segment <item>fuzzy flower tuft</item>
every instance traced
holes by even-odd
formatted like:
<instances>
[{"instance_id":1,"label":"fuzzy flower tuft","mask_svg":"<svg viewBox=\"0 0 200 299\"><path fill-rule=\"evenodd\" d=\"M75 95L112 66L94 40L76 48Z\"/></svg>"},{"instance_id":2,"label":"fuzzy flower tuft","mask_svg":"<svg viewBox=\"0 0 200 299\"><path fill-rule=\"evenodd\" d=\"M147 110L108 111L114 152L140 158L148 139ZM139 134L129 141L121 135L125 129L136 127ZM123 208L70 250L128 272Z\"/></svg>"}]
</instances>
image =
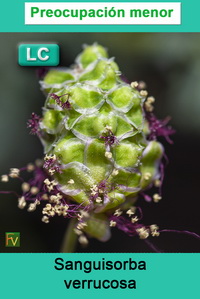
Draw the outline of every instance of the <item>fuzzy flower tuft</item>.
<instances>
[{"instance_id":1,"label":"fuzzy flower tuft","mask_svg":"<svg viewBox=\"0 0 200 299\"><path fill-rule=\"evenodd\" d=\"M146 113L146 118L149 124L150 133L149 136L149 140L155 140L160 136L165 137L165 138L168 142L172 144L173 142L170 138L169 136L175 133L175 131L171 126L167 126L168 122L170 121L170 117L168 117L163 120L158 120L154 114L152 113Z\"/></svg>"},{"instance_id":2,"label":"fuzzy flower tuft","mask_svg":"<svg viewBox=\"0 0 200 299\"><path fill-rule=\"evenodd\" d=\"M99 138L104 140L106 146L110 146L117 145L119 142L116 136L113 134L112 130L113 129L107 126L105 130L101 136Z\"/></svg>"},{"instance_id":3,"label":"fuzzy flower tuft","mask_svg":"<svg viewBox=\"0 0 200 299\"><path fill-rule=\"evenodd\" d=\"M30 135L31 134L39 136L41 135L40 126L39 127L40 118L37 114L33 112L30 119L29 119L27 123L27 127L31 129L30 131Z\"/></svg>"},{"instance_id":4,"label":"fuzzy flower tuft","mask_svg":"<svg viewBox=\"0 0 200 299\"><path fill-rule=\"evenodd\" d=\"M43 168L48 170L49 174L52 175L56 173L62 173L61 165L57 159L55 155L49 155L51 156L46 155L44 158L44 161Z\"/></svg>"}]
</instances>

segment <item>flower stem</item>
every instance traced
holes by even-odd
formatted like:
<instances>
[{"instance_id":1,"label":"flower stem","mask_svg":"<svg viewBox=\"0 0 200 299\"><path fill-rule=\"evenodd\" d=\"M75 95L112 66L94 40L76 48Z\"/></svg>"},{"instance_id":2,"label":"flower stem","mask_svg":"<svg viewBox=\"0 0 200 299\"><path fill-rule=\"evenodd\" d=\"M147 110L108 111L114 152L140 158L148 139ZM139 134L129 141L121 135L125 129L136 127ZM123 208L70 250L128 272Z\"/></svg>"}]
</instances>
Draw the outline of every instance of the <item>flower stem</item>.
<instances>
[{"instance_id":1,"label":"flower stem","mask_svg":"<svg viewBox=\"0 0 200 299\"><path fill-rule=\"evenodd\" d=\"M75 252L76 245L77 241L77 236L74 231L74 228L77 220L74 218L73 217L70 221L65 234L64 237L63 242L61 248L61 252L64 253L71 253Z\"/></svg>"}]
</instances>

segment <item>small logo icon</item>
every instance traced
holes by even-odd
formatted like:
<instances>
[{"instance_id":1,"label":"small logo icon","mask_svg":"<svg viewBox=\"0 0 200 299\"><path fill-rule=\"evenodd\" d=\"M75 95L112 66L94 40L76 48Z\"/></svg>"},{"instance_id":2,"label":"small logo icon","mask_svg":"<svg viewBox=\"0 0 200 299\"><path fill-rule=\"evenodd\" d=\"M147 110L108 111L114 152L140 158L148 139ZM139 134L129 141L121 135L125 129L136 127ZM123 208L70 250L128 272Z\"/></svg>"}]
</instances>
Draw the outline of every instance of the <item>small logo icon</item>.
<instances>
[{"instance_id":1,"label":"small logo icon","mask_svg":"<svg viewBox=\"0 0 200 299\"><path fill-rule=\"evenodd\" d=\"M6 232L5 235L5 247L20 247L20 232Z\"/></svg>"},{"instance_id":2,"label":"small logo icon","mask_svg":"<svg viewBox=\"0 0 200 299\"><path fill-rule=\"evenodd\" d=\"M20 44L18 47L18 62L20 66L56 66L59 64L60 56L60 50L59 45L55 44Z\"/></svg>"}]
</instances>

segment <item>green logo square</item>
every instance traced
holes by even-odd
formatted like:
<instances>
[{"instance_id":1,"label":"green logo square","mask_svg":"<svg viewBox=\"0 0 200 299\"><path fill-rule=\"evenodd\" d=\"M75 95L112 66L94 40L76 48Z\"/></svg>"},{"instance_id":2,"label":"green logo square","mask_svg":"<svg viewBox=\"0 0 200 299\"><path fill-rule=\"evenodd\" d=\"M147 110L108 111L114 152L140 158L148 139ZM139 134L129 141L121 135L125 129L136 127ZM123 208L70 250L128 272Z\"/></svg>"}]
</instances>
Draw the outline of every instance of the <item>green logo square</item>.
<instances>
[{"instance_id":1,"label":"green logo square","mask_svg":"<svg viewBox=\"0 0 200 299\"><path fill-rule=\"evenodd\" d=\"M56 66L59 64L60 56L60 49L58 45L56 44L20 44L18 48L18 62L20 66Z\"/></svg>"},{"instance_id":2,"label":"green logo square","mask_svg":"<svg viewBox=\"0 0 200 299\"><path fill-rule=\"evenodd\" d=\"M20 247L20 232L6 232L5 235L5 247Z\"/></svg>"}]
</instances>

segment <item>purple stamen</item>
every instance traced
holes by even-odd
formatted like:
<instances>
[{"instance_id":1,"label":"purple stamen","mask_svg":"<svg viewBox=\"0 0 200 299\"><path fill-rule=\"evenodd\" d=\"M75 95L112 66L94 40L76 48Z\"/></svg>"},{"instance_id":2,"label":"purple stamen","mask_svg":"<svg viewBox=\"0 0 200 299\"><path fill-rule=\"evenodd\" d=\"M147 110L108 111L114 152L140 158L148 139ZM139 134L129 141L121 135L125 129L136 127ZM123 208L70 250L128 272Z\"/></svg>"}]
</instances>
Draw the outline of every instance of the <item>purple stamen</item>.
<instances>
[{"instance_id":1,"label":"purple stamen","mask_svg":"<svg viewBox=\"0 0 200 299\"><path fill-rule=\"evenodd\" d=\"M122 216L116 216L112 215L110 218L110 220L112 220L116 222L116 227L124 232L130 236L134 236L138 235L138 234L136 230L137 229L145 226L142 225L137 223L130 223L132 222L128 219Z\"/></svg>"},{"instance_id":2,"label":"purple stamen","mask_svg":"<svg viewBox=\"0 0 200 299\"><path fill-rule=\"evenodd\" d=\"M105 180L101 181L98 185L98 189L100 189L104 191L107 189L108 185L107 181Z\"/></svg>"},{"instance_id":3,"label":"purple stamen","mask_svg":"<svg viewBox=\"0 0 200 299\"><path fill-rule=\"evenodd\" d=\"M30 134L31 132L31 134L40 136L41 134L39 124L40 118L37 114L33 113L32 112L31 119L28 120L27 125L28 128L31 128Z\"/></svg>"},{"instance_id":4,"label":"purple stamen","mask_svg":"<svg viewBox=\"0 0 200 299\"><path fill-rule=\"evenodd\" d=\"M195 237L195 238L200 240L200 236L197 234L193 232L188 231L184 230L186 231L173 230L167 229L163 229L165 230L159 230L160 233L167 232L171 233L184 234L189 235L193 237Z\"/></svg>"},{"instance_id":5,"label":"purple stamen","mask_svg":"<svg viewBox=\"0 0 200 299\"><path fill-rule=\"evenodd\" d=\"M61 164L56 160L52 158L45 160L44 165L43 163L43 168L49 170L53 171L55 173L62 173Z\"/></svg>"},{"instance_id":6,"label":"purple stamen","mask_svg":"<svg viewBox=\"0 0 200 299\"><path fill-rule=\"evenodd\" d=\"M159 250L155 245L151 243L148 239L144 239L143 241L151 248L153 252L160 253L164 251Z\"/></svg>"},{"instance_id":7,"label":"purple stamen","mask_svg":"<svg viewBox=\"0 0 200 299\"><path fill-rule=\"evenodd\" d=\"M37 69L36 72L37 75L40 80L42 80L45 76L49 70L49 67L41 67Z\"/></svg>"},{"instance_id":8,"label":"purple stamen","mask_svg":"<svg viewBox=\"0 0 200 299\"><path fill-rule=\"evenodd\" d=\"M150 133L149 136L149 140L157 140L155 139L159 136L163 136L171 145L173 142L169 136L175 133L175 130L168 126L167 125L170 120L170 117L168 117L163 120L158 120L154 114L152 113L146 112L146 118L149 124Z\"/></svg>"},{"instance_id":9,"label":"purple stamen","mask_svg":"<svg viewBox=\"0 0 200 299\"><path fill-rule=\"evenodd\" d=\"M101 135L99 138L104 139L105 145L107 146L111 146L115 144L118 144L119 142L117 138L113 133L111 130L109 130L105 133L103 134L105 135Z\"/></svg>"},{"instance_id":10,"label":"purple stamen","mask_svg":"<svg viewBox=\"0 0 200 299\"><path fill-rule=\"evenodd\" d=\"M0 191L0 194L13 194L18 197L20 196L15 192L13 191Z\"/></svg>"},{"instance_id":11,"label":"purple stamen","mask_svg":"<svg viewBox=\"0 0 200 299\"><path fill-rule=\"evenodd\" d=\"M71 105L68 100L68 98L66 102L61 101L60 98L63 98L61 97L68 95L68 96L70 95L66 94L59 96L54 93L51 93L50 96L51 97L55 100L58 105L63 109L71 109Z\"/></svg>"}]
</instances>

